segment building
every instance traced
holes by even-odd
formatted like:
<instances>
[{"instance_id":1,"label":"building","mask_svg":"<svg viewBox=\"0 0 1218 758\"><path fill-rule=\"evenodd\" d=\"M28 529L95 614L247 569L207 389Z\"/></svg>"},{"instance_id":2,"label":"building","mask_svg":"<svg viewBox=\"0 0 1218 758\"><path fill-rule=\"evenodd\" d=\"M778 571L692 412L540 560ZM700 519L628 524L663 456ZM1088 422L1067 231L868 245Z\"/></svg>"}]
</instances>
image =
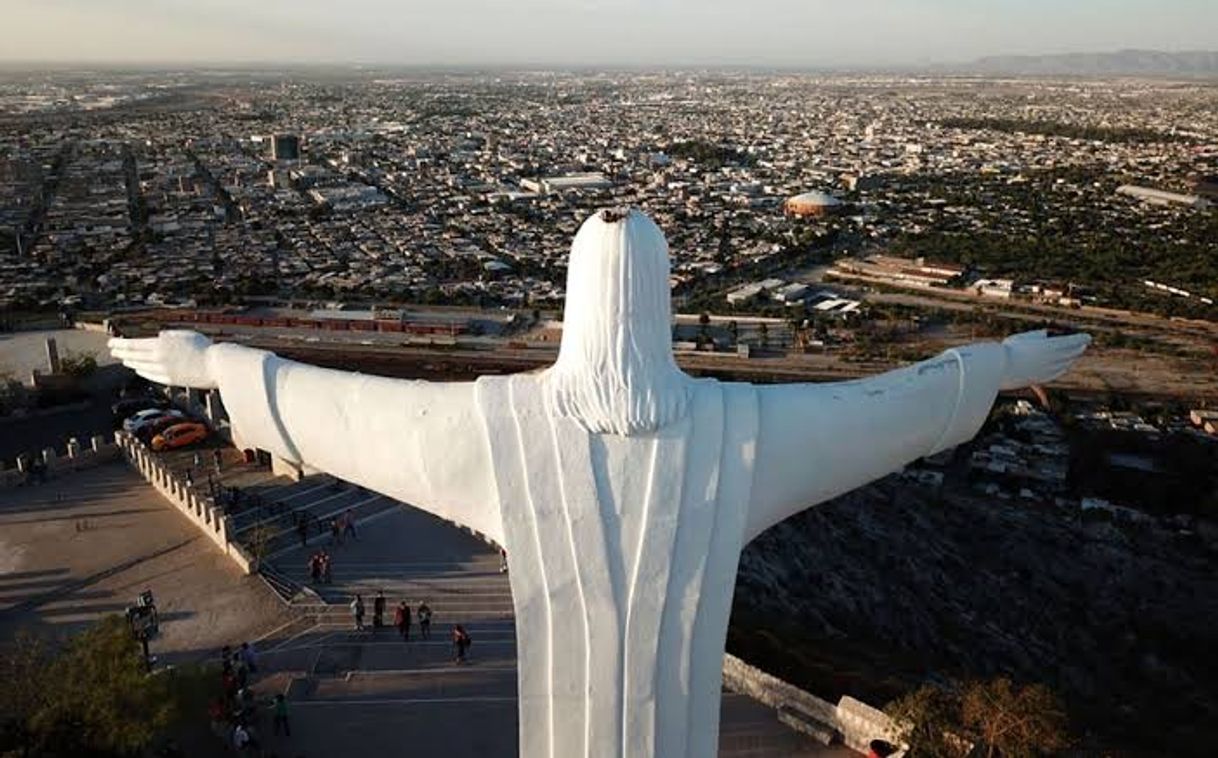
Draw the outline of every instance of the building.
<instances>
[{"instance_id":1,"label":"building","mask_svg":"<svg viewBox=\"0 0 1218 758\"><path fill-rule=\"evenodd\" d=\"M839 200L825 193L813 191L800 194L787 199L784 204L784 212L791 216L802 217L820 217L841 211L843 204Z\"/></svg>"},{"instance_id":2,"label":"building","mask_svg":"<svg viewBox=\"0 0 1218 758\"><path fill-rule=\"evenodd\" d=\"M921 257L912 259L885 255L872 255L860 260L855 258L843 258L836 263L831 273L846 278L860 277L894 284L918 286L945 286L962 277L968 268L959 264L931 261Z\"/></svg>"},{"instance_id":3,"label":"building","mask_svg":"<svg viewBox=\"0 0 1218 758\"><path fill-rule=\"evenodd\" d=\"M576 190L590 191L607 189L613 187L613 182L603 174L595 172L529 179L522 179L520 183L521 187L529 191L540 194L553 194Z\"/></svg>"},{"instance_id":4,"label":"building","mask_svg":"<svg viewBox=\"0 0 1218 758\"><path fill-rule=\"evenodd\" d=\"M277 134L271 136L270 145L270 158L275 161L296 161L300 159L300 139L298 135L290 134Z\"/></svg>"},{"instance_id":5,"label":"building","mask_svg":"<svg viewBox=\"0 0 1218 758\"><path fill-rule=\"evenodd\" d=\"M727 302L732 305L738 305L750 301L767 293L777 291L784 287L785 283L779 279L767 279L762 281L744 285L730 292L726 296Z\"/></svg>"},{"instance_id":6,"label":"building","mask_svg":"<svg viewBox=\"0 0 1218 758\"><path fill-rule=\"evenodd\" d=\"M1118 188L1117 193L1137 199L1149 204L1160 205L1169 205L1178 204L1201 209L1209 207L1210 201L1198 195L1187 195L1132 185L1124 185Z\"/></svg>"},{"instance_id":7,"label":"building","mask_svg":"<svg viewBox=\"0 0 1218 758\"><path fill-rule=\"evenodd\" d=\"M978 294L982 296L999 298L1004 299L1010 299L1014 293L1014 281L1009 279L981 279L971 285L973 290Z\"/></svg>"}]
</instances>

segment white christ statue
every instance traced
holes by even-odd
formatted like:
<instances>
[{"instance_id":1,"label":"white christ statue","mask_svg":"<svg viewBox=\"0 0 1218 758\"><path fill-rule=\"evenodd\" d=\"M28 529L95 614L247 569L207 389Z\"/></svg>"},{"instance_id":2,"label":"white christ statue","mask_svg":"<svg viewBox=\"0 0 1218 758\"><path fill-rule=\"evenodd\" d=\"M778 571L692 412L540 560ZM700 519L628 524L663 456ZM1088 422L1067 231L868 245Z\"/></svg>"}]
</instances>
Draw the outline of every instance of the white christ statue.
<instances>
[{"instance_id":1,"label":"white christ statue","mask_svg":"<svg viewBox=\"0 0 1218 758\"><path fill-rule=\"evenodd\" d=\"M153 383L220 390L238 446L262 449L297 466L323 471L480 531L508 549L517 629L520 756L527 758L705 758L717 752L722 659L738 560L742 547L772 524L975 436L999 392L1051 381L1066 371L1090 343L1086 335L1051 337L1043 331L948 350L938 357L875 377L839 383L762 386L689 377L677 367L672 351L668 246L659 228L641 212L602 211L583 223L571 248L563 334L556 364L540 372L448 383L393 379L314 367L243 346L213 343L193 331L166 331L150 339L113 339L109 346L119 360Z\"/></svg>"}]
</instances>

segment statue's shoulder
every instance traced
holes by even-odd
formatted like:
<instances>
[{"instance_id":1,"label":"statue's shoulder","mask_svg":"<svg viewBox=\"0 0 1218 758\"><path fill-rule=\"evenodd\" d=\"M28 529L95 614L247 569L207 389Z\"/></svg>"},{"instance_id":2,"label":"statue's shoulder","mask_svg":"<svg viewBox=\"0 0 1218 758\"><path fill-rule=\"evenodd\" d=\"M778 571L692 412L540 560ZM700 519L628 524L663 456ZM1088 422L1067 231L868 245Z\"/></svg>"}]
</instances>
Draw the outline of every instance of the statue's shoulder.
<instances>
[{"instance_id":1,"label":"statue's shoulder","mask_svg":"<svg viewBox=\"0 0 1218 758\"><path fill-rule=\"evenodd\" d=\"M505 391L509 388L514 387L519 388L539 384L544 373L518 373L505 375L482 375L475 379L474 384L478 391Z\"/></svg>"},{"instance_id":2,"label":"statue's shoulder","mask_svg":"<svg viewBox=\"0 0 1218 758\"><path fill-rule=\"evenodd\" d=\"M512 374L508 375L482 375L474 381L475 395L484 414L499 415L512 413L518 410L522 401L527 402L539 398L542 374Z\"/></svg>"}]
</instances>

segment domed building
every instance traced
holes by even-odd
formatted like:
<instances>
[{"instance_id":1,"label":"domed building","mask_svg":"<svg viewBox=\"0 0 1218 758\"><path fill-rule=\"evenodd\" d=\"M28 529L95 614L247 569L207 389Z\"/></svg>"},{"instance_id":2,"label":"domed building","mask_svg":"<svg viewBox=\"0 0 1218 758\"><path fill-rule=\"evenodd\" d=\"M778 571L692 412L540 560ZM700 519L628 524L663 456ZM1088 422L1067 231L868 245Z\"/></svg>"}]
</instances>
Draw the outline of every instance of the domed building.
<instances>
[{"instance_id":1,"label":"domed building","mask_svg":"<svg viewBox=\"0 0 1218 758\"><path fill-rule=\"evenodd\" d=\"M787 199L784 204L784 212L790 215L800 217L820 217L839 212L843 207L843 203L836 198L820 191L813 191L800 194Z\"/></svg>"}]
</instances>

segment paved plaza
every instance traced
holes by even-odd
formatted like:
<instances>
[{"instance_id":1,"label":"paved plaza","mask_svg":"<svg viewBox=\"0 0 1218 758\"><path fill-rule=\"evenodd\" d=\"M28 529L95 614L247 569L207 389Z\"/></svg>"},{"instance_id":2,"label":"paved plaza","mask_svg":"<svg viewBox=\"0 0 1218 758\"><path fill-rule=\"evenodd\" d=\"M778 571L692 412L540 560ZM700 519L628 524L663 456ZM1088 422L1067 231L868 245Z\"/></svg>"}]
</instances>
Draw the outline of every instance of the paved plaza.
<instances>
[{"instance_id":1,"label":"paved plaza","mask_svg":"<svg viewBox=\"0 0 1218 758\"><path fill-rule=\"evenodd\" d=\"M450 758L516 756L516 635L508 576L501 572L499 554L471 534L421 511L321 475L295 482L243 461L232 448L222 448L222 467L216 472L210 450L176 452L163 457L181 476L189 469L198 490L238 488L243 501L231 513L238 540L260 527L269 533L266 564L276 578L278 595L259 577L245 577L210 541L122 463L110 464L44 485L0 492L0 619L7 637L20 625L55 632L78 628L100 614L123 611L145 587L153 589L161 609L163 634L152 647L165 660L213 656L220 646L254 639L260 652L260 693L287 692L292 712L292 738L270 737L269 716L261 731L278 755L339 756L367 753L398 754L425 749ZM824 749L778 723L774 711L742 696L724 692L720 750L723 756L792 756L853 755L842 748ZM312 528L302 547L294 514L309 513L317 525L345 511L357 517L356 537L335 545L327 529ZM416 620L407 643L392 627L393 608L403 600L414 610L424 601L434 610L431 639L423 640ZM376 592L386 596L385 628L356 631L348 605L356 592L364 597L369 628ZM313 584L306 565L310 554L322 547L333 556L332 584ZM465 626L473 640L468 664L454 665L450 638L453 623ZM190 755L213 755L215 745L199 745Z\"/></svg>"},{"instance_id":2,"label":"paved plaza","mask_svg":"<svg viewBox=\"0 0 1218 758\"><path fill-rule=\"evenodd\" d=\"M0 490L0 635L9 639L20 627L55 636L78 630L104 614L123 613L145 589L153 590L161 621L161 635L153 642L152 651L168 661L209 657L223 644L254 638L290 618L290 611L257 577L246 577L192 524L120 460L35 486Z\"/></svg>"}]
</instances>

